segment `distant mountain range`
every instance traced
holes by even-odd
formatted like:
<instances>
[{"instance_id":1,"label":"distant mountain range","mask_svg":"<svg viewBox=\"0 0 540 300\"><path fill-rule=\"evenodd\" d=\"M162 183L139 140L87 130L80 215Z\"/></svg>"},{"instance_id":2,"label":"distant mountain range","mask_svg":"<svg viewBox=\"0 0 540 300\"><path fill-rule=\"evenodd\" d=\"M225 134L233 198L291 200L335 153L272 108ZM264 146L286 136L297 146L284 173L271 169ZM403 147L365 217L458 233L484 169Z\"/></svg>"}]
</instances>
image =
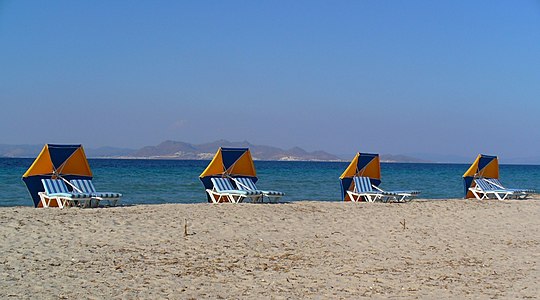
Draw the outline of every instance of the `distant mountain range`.
<instances>
[{"instance_id":1,"label":"distant mountain range","mask_svg":"<svg viewBox=\"0 0 540 300\"><path fill-rule=\"evenodd\" d=\"M180 159L211 159L214 155L219 147L238 147L249 148L254 159L259 160L304 161L341 161L342 159L337 156L321 151L308 152L300 148L296 147L288 150L284 150L276 147L261 145L255 145L246 141L242 142L231 142L224 140L220 140L214 142L196 145L183 142L171 141L166 141L156 146L148 146L134 152L130 155L137 158Z\"/></svg>"},{"instance_id":2,"label":"distant mountain range","mask_svg":"<svg viewBox=\"0 0 540 300\"><path fill-rule=\"evenodd\" d=\"M123 158L128 159L132 158L147 159L174 159L197 160L207 160L211 159L219 147L241 147L250 148L252 155L255 160L287 161L347 161L353 158L353 154L349 157L342 157L322 151L317 151L309 152L301 148L297 147L286 150L277 147L262 145L256 145L252 144L247 141L239 142L232 142L225 140L219 140L214 142L201 144L192 144L184 142L174 141L165 141L155 146L147 146L137 150L131 149L110 147L92 148L85 148L86 155L91 158ZM0 144L0 157L7 157L18 158L27 157L32 158L38 155L43 146L41 145L10 145ZM409 156L399 155L383 154L380 161L387 162L404 162L415 163L428 161Z\"/></svg>"},{"instance_id":3,"label":"distant mountain range","mask_svg":"<svg viewBox=\"0 0 540 300\"><path fill-rule=\"evenodd\" d=\"M201 144L193 144L176 141L165 141L155 146L147 146L140 149L134 149L111 147L89 148L85 147L85 152L89 158L110 158L133 159L174 159L197 160L207 160L211 159L219 147L245 147L250 148L254 160L291 161L350 161L355 153L336 155L321 151L309 152L301 148L297 147L286 150L277 147L252 144L246 141L240 142L232 142L225 140L219 140L214 142ZM419 163L435 162L440 163L471 163L476 157L465 157L454 155L442 155L423 153L413 153L404 155L384 154L380 156L382 162ZM44 145L14 145L0 144L0 157L13 158L36 158ZM540 164L540 156L534 157L500 157L500 162L504 164Z\"/></svg>"}]
</instances>

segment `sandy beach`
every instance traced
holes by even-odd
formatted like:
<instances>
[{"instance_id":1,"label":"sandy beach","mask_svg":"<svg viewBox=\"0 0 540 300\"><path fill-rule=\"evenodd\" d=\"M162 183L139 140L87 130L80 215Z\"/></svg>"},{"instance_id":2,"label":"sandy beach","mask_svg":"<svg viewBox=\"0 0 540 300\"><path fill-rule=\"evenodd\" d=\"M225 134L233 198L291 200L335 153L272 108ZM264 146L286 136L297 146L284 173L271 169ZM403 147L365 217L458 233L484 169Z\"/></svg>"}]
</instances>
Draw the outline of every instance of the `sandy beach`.
<instances>
[{"instance_id":1,"label":"sandy beach","mask_svg":"<svg viewBox=\"0 0 540 300\"><path fill-rule=\"evenodd\" d=\"M0 298L5 299L103 299L112 298L135 299L236 299L362 298L475 298L484 299L535 298L539 296L540 201L421 200L401 204L324 202L300 202L280 204L173 204L91 209L36 209L28 207L0 208Z\"/></svg>"}]
</instances>

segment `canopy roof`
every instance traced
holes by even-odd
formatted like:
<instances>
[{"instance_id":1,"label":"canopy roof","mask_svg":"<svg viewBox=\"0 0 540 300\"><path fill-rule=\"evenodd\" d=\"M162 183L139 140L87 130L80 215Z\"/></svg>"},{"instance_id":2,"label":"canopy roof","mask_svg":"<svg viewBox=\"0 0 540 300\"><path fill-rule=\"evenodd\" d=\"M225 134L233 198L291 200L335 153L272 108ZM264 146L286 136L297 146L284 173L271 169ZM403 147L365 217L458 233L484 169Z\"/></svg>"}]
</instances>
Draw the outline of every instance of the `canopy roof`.
<instances>
[{"instance_id":1,"label":"canopy roof","mask_svg":"<svg viewBox=\"0 0 540 300\"><path fill-rule=\"evenodd\" d=\"M206 189L210 189L213 187L210 179L213 177L250 177L255 183L257 180L257 176L253 160L249 148L228 148L220 147L210 163L200 176L200 179Z\"/></svg>"},{"instance_id":2,"label":"canopy roof","mask_svg":"<svg viewBox=\"0 0 540 300\"><path fill-rule=\"evenodd\" d=\"M381 182L381 178L380 163L379 154L361 153L357 153L347 168L340 177L342 194L342 199L346 201L350 201L347 191L354 189L353 178L356 176L369 177L372 184L378 186Z\"/></svg>"},{"instance_id":3,"label":"canopy roof","mask_svg":"<svg viewBox=\"0 0 540 300\"><path fill-rule=\"evenodd\" d=\"M465 198L474 198L474 195L468 190L473 184L474 178L492 178L499 179L499 165L497 156L493 156L480 154L469 168L463 175L464 181L464 186Z\"/></svg>"},{"instance_id":4,"label":"canopy roof","mask_svg":"<svg viewBox=\"0 0 540 300\"><path fill-rule=\"evenodd\" d=\"M40 205L40 199L38 193L45 191L40 180L46 178L51 178L55 179L60 177L67 180L76 179L92 179L92 173L85 154L82 145L66 145L46 144L38 156L26 172L24 173L22 178L26 185L33 200L35 208Z\"/></svg>"}]
</instances>

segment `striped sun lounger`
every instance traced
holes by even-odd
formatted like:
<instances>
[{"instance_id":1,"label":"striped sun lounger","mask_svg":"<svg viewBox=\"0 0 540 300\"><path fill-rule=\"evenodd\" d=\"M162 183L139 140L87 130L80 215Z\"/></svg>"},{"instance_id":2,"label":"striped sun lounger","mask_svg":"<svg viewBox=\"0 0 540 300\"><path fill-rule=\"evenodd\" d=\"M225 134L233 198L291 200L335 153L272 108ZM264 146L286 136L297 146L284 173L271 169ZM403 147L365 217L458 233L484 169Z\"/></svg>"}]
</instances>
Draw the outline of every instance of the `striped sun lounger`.
<instances>
[{"instance_id":1,"label":"striped sun lounger","mask_svg":"<svg viewBox=\"0 0 540 300\"><path fill-rule=\"evenodd\" d=\"M475 186L470 188L469 189L478 200L489 199L490 195L494 196L499 200L504 200L514 195L514 192L511 190L501 188L495 185L488 181L484 178L474 178Z\"/></svg>"},{"instance_id":2,"label":"striped sun lounger","mask_svg":"<svg viewBox=\"0 0 540 300\"><path fill-rule=\"evenodd\" d=\"M116 206L119 200L122 196L122 193L110 192L98 192L93 184L92 180L76 179L69 182L77 189L83 193L91 194L93 200L97 202L91 205L94 207L98 207L100 201L108 201L110 206Z\"/></svg>"},{"instance_id":3,"label":"striped sun lounger","mask_svg":"<svg viewBox=\"0 0 540 300\"><path fill-rule=\"evenodd\" d=\"M519 189L507 188L503 186L501 182L497 179L491 178L474 178L475 186L468 188L478 200L488 199L492 196L494 196L499 200L504 200L513 198L516 199L524 199L530 194L535 192L534 190L526 189Z\"/></svg>"},{"instance_id":4,"label":"striped sun lounger","mask_svg":"<svg viewBox=\"0 0 540 300\"><path fill-rule=\"evenodd\" d=\"M519 199L524 199L530 195L531 194L536 192L535 190L531 189L526 189L508 188L503 185L500 181L499 179L493 178L484 178L484 179L497 188L512 191L513 193L512 197Z\"/></svg>"},{"instance_id":5,"label":"striped sun lounger","mask_svg":"<svg viewBox=\"0 0 540 300\"><path fill-rule=\"evenodd\" d=\"M73 192L68 190L66 183L61 179L41 179L44 188L44 192L39 192L38 194L40 198L41 203L43 207L50 207L53 200L56 202L58 207L61 208L72 206L81 206L86 207L91 199L91 195L87 193Z\"/></svg>"},{"instance_id":6,"label":"striped sun lounger","mask_svg":"<svg viewBox=\"0 0 540 300\"><path fill-rule=\"evenodd\" d=\"M400 202L404 202L411 199L416 196L421 192L413 190L405 191L386 191L372 184L369 177L355 176L353 180L355 187L353 191L347 191L352 202L356 202L361 201L363 197L369 202L373 202L379 200L384 202L395 201Z\"/></svg>"},{"instance_id":7,"label":"striped sun lounger","mask_svg":"<svg viewBox=\"0 0 540 300\"><path fill-rule=\"evenodd\" d=\"M254 202L260 201L263 195L261 191L257 191L241 190L234 187L231 181L227 178L219 178L215 177L210 179L213 185L213 189L208 189L206 190L210 197L213 203L228 202L234 203L238 203L242 202L245 198L249 198Z\"/></svg>"},{"instance_id":8,"label":"striped sun lounger","mask_svg":"<svg viewBox=\"0 0 540 300\"><path fill-rule=\"evenodd\" d=\"M279 191L263 190L259 190L256 186L252 179L248 177L236 177L231 179L235 181L235 182L238 189L248 191L259 191L263 194L263 198L266 197L271 202L275 202L279 201L279 199L285 195L284 193Z\"/></svg>"},{"instance_id":9,"label":"striped sun lounger","mask_svg":"<svg viewBox=\"0 0 540 300\"><path fill-rule=\"evenodd\" d=\"M353 177L354 186L355 184L353 191L347 191L351 201L356 202L362 201L364 198L368 202L373 202L382 198L383 194L379 190L374 190L369 177L357 176Z\"/></svg>"}]
</instances>

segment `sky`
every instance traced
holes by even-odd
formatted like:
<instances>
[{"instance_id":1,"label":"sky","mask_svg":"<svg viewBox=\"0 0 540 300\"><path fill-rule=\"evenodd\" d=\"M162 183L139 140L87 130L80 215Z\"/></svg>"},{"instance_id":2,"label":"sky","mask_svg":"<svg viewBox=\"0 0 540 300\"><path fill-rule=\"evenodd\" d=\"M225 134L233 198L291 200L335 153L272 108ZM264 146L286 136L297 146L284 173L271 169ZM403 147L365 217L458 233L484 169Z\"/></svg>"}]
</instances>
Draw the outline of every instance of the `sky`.
<instances>
[{"instance_id":1,"label":"sky","mask_svg":"<svg viewBox=\"0 0 540 300\"><path fill-rule=\"evenodd\" d=\"M540 1L461 0L455 1L179 1L52 1L0 0L0 144L82 143L86 148L107 146L137 148L168 140L202 143L223 139L288 148L298 146L310 151L322 150L337 154L364 152L399 154L424 153L473 157L480 153L511 157L539 157L540 139Z\"/></svg>"}]
</instances>

